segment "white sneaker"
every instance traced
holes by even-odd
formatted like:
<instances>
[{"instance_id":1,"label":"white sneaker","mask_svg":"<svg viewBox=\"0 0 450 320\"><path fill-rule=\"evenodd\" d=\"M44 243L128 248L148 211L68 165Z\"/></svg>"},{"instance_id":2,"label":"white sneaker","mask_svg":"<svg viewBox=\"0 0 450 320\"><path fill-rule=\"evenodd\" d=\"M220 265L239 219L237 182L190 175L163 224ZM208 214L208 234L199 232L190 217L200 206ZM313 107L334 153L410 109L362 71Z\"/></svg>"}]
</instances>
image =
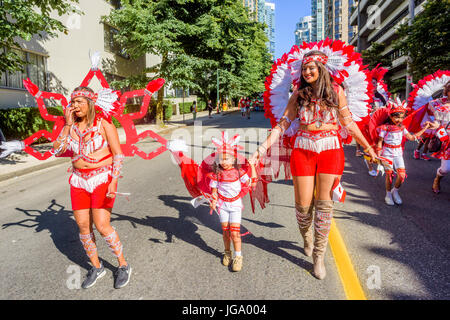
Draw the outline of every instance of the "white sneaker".
<instances>
[{"instance_id":1,"label":"white sneaker","mask_svg":"<svg viewBox=\"0 0 450 320\"><path fill-rule=\"evenodd\" d=\"M368 174L374 177L378 176L377 175L377 171L373 169L374 170L368 171Z\"/></svg>"},{"instance_id":2,"label":"white sneaker","mask_svg":"<svg viewBox=\"0 0 450 320\"><path fill-rule=\"evenodd\" d=\"M394 200L393 202L392 194L391 192L387 192L385 198L386 205L387 204L392 206L395 205Z\"/></svg>"},{"instance_id":3,"label":"white sneaker","mask_svg":"<svg viewBox=\"0 0 450 320\"><path fill-rule=\"evenodd\" d=\"M397 189L395 189L391 192L393 200L397 205L401 205L402 204L402 200L401 197L400 197Z\"/></svg>"}]
</instances>

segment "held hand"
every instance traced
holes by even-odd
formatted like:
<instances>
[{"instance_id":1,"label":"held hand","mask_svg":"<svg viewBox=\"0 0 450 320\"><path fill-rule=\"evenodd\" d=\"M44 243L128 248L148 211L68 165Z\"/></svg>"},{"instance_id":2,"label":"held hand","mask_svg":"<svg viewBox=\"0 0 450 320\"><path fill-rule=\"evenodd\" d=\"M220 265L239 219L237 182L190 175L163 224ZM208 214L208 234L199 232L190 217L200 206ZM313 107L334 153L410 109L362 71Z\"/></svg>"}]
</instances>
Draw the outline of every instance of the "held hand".
<instances>
[{"instance_id":1,"label":"held hand","mask_svg":"<svg viewBox=\"0 0 450 320\"><path fill-rule=\"evenodd\" d=\"M106 197L110 198L114 198L116 197L117 187L117 179L113 179L110 184L109 184L107 193Z\"/></svg>"},{"instance_id":2,"label":"held hand","mask_svg":"<svg viewBox=\"0 0 450 320\"><path fill-rule=\"evenodd\" d=\"M440 125L439 126L439 122L436 121L432 123L431 122L430 129L438 129Z\"/></svg>"},{"instance_id":3,"label":"held hand","mask_svg":"<svg viewBox=\"0 0 450 320\"><path fill-rule=\"evenodd\" d=\"M248 159L250 165L254 166L258 163L260 156L259 152L257 151L255 151L252 156Z\"/></svg>"},{"instance_id":4,"label":"held hand","mask_svg":"<svg viewBox=\"0 0 450 320\"><path fill-rule=\"evenodd\" d=\"M371 162L375 162L377 161L376 157L377 159L377 153L375 153L375 152L371 147L368 151L369 154L371 158ZM377 152L381 154L381 151L379 151Z\"/></svg>"}]
</instances>

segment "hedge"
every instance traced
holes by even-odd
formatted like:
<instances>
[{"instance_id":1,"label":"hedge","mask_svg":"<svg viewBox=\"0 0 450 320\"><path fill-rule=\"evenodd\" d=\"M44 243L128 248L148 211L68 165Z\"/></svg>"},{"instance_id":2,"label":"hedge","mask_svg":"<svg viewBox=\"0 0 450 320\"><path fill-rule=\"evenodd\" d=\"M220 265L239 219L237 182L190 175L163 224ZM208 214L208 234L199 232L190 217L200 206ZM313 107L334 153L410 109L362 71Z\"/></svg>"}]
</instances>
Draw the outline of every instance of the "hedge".
<instances>
[{"instance_id":1,"label":"hedge","mask_svg":"<svg viewBox=\"0 0 450 320\"><path fill-rule=\"evenodd\" d=\"M0 127L4 135L7 140L15 140L13 139L23 140L40 130L46 130L51 132L54 122L44 120L41 116L37 107L24 107L20 108L16 108L0 109ZM133 120L136 125L139 124L150 123L156 118L156 101L152 99L147 114L141 119ZM170 101L165 100L163 103L164 113L164 119L169 120L173 113L173 107ZM62 107L47 107L47 111L52 115L63 116ZM141 105L127 105L124 110L124 114L128 113L139 112ZM116 127L121 127L120 123L113 117L113 122ZM48 142L45 138L41 138L38 143Z\"/></svg>"}]
</instances>

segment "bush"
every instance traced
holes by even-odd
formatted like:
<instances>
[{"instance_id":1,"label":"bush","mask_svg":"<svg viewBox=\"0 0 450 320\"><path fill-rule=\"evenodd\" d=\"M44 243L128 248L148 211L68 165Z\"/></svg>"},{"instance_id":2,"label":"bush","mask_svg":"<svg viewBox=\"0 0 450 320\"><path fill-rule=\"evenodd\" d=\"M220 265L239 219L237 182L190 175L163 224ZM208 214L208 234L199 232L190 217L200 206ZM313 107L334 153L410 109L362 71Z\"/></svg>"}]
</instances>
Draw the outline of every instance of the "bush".
<instances>
[{"instance_id":1,"label":"bush","mask_svg":"<svg viewBox=\"0 0 450 320\"><path fill-rule=\"evenodd\" d=\"M0 109L0 127L7 140L17 139L22 140L30 136L34 133L40 130L46 130L51 132L54 122L44 120L41 116L37 107L27 107L23 108L18 108ZM63 116L62 107L47 107L48 114ZM49 142L44 138L39 140L39 142Z\"/></svg>"}]
</instances>

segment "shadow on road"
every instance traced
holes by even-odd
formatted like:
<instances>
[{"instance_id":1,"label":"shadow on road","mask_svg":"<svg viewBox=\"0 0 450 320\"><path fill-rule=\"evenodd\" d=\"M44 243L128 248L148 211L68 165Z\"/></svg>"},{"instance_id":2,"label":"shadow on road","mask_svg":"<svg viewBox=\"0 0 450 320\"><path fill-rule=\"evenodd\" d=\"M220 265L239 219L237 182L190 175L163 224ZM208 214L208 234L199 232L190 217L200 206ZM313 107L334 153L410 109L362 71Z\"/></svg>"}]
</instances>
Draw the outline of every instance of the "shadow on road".
<instances>
[{"instance_id":1,"label":"shadow on road","mask_svg":"<svg viewBox=\"0 0 450 320\"><path fill-rule=\"evenodd\" d=\"M412 270L431 296L438 298L448 299L450 295L450 276L448 272L448 263L450 255L449 190L449 185L447 181L443 182L441 187L447 190L436 197L431 191L431 186L439 161L433 161L413 160L411 156L415 145L409 142L405 150L404 156L408 177L400 189L400 194L404 203L400 206L389 206L385 204L384 176L379 176L375 178L368 176L366 167L362 159L354 156L355 152L354 146L345 146L346 162L346 171L342 177L348 194L352 198L352 202L375 208L379 214L363 212L345 212L346 216L338 219L351 219L387 232L391 235L391 244L396 244L395 248L391 248L372 246L365 249L391 260L402 263ZM419 295L415 296L399 292L387 292L391 299L422 299L425 297ZM419 249L426 244L420 242L425 238L427 242L425 247L432 247L443 254L439 257L427 255L425 249ZM349 189L358 189L364 191L368 196L353 195ZM413 234L404 230L408 224L408 230L415 229L417 233Z\"/></svg>"},{"instance_id":2,"label":"shadow on road","mask_svg":"<svg viewBox=\"0 0 450 320\"><path fill-rule=\"evenodd\" d=\"M160 195L158 198L163 201L166 206L177 209L179 214L179 218L165 217L155 217L147 216L143 219L112 213L111 221L125 220L133 224L138 224L151 227L157 230L164 232L166 237L165 242L171 243L175 237L219 258L222 258L222 253L209 246L201 237L197 232L198 228L197 225L202 225L216 232L221 238L222 232L219 220L215 213L209 216L209 207L204 206L194 209L190 203L191 198L169 195ZM303 252L303 249L295 244L296 242L282 240L276 241L270 240L263 237L257 237L251 233L242 237L243 244L247 243L283 258L299 266L308 271L312 270L312 264L302 259L295 257L282 249L286 249ZM245 218L242 219L261 226L272 228L281 228L284 226L274 223L265 223ZM249 230L245 226L241 225L241 232L245 233ZM160 239L149 238L149 240L157 243L161 243Z\"/></svg>"},{"instance_id":3,"label":"shadow on road","mask_svg":"<svg viewBox=\"0 0 450 320\"><path fill-rule=\"evenodd\" d=\"M16 222L3 224L2 229L12 227L35 228L36 232L48 231L55 247L71 261L87 270L91 268L84 250L79 238L79 230L75 220L71 218L73 214L71 210L66 210L65 207L60 205L53 199L48 207L44 210L28 209L16 208L16 210L25 214L28 218ZM116 268L106 261L102 260L105 268L115 272Z\"/></svg>"}]
</instances>

